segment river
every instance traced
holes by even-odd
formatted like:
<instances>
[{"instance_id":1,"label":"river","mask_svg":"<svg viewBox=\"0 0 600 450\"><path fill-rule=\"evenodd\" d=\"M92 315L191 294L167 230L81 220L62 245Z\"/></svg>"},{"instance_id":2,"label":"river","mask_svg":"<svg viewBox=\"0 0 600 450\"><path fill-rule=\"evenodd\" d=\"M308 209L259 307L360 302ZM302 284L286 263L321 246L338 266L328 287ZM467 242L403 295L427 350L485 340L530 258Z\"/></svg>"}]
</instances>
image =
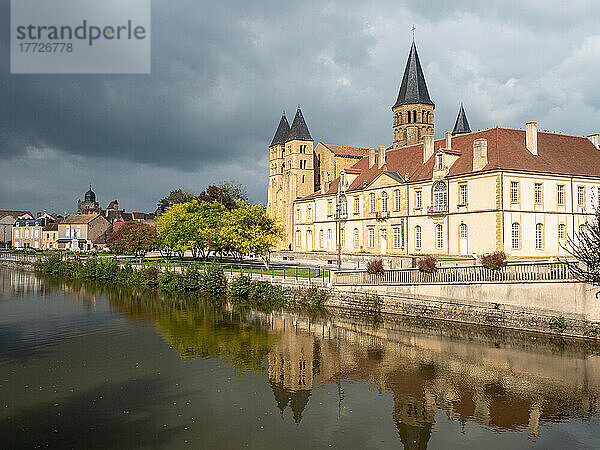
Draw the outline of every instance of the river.
<instances>
[{"instance_id":1,"label":"river","mask_svg":"<svg viewBox=\"0 0 600 450\"><path fill-rule=\"evenodd\" d=\"M309 312L287 310L270 313L242 310L183 297L171 298L114 286L57 282L26 272L0 267L0 447L9 449L30 448L118 449L131 448L298 448L512 449L527 448L563 449L600 448L600 346L597 342L398 317L364 316L348 312L332 311Z\"/></svg>"}]
</instances>

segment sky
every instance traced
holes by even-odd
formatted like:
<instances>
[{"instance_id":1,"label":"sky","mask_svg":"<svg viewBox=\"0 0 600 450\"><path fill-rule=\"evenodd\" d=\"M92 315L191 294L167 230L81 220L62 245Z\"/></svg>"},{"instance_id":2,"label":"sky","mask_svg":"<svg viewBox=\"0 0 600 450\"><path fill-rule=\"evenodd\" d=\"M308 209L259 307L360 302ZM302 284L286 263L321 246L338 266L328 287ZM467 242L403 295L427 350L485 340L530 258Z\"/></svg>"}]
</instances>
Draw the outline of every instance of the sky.
<instances>
[{"instance_id":1,"label":"sky","mask_svg":"<svg viewBox=\"0 0 600 450\"><path fill-rule=\"evenodd\" d=\"M315 142L372 147L392 144L391 107L396 99L415 25L415 40L435 110L435 133L438 138L453 127L460 102L464 104L472 130L501 126L523 128L527 121L536 120L540 129L582 135L600 132L600 32L596 0L507 0L500 2L426 0L422 1L316 1L152 0L152 66L150 75L10 75L9 0L0 2L0 82L0 209L72 212L91 183L103 208L114 198L127 210L154 211L157 201L172 189L185 188L197 193L208 185L230 180L245 184L252 202L267 202L268 148L283 110L291 121L299 103Z\"/></svg>"}]
</instances>

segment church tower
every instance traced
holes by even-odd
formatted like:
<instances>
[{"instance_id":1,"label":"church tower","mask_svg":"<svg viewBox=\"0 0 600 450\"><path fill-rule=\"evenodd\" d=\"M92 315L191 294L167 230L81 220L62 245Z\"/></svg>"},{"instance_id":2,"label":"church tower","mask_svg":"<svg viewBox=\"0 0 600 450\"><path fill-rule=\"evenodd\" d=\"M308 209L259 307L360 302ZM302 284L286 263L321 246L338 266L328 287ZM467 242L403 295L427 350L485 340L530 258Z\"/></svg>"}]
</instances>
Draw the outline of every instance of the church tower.
<instances>
[{"instance_id":1,"label":"church tower","mask_svg":"<svg viewBox=\"0 0 600 450\"><path fill-rule=\"evenodd\" d=\"M422 142L425 135L434 135L433 113L435 106L430 98L415 44L413 40L396 103L392 106L393 118L393 140L395 148L416 144Z\"/></svg>"},{"instance_id":2,"label":"church tower","mask_svg":"<svg viewBox=\"0 0 600 450\"><path fill-rule=\"evenodd\" d=\"M268 193L267 212L272 217L282 217L283 193L284 160L285 156L285 142L289 134L290 127L284 112L282 116L272 141L269 147L269 176Z\"/></svg>"},{"instance_id":3,"label":"church tower","mask_svg":"<svg viewBox=\"0 0 600 450\"><path fill-rule=\"evenodd\" d=\"M453 131L452 130L452 135L462 134L467 133L471 133L471 131L466 115L464 108L462 103L461 103Z\"/></svg>"},{"instance_id":4,"label":"church tower","mask_svg":"<svg viewBox=\"0 0 600 450\"><path fill-rule=\"evenodd\" d=\"M284 228L284 237L281 244L283 248L293 247L293 230L294 218L293 203L295 199L312 194L314 190L314 166L313 141L299 106L290 128L284 113L281 119L270 147L270 170L267 211L273 217L278 219Z\"/></svg>"}]
</instances>

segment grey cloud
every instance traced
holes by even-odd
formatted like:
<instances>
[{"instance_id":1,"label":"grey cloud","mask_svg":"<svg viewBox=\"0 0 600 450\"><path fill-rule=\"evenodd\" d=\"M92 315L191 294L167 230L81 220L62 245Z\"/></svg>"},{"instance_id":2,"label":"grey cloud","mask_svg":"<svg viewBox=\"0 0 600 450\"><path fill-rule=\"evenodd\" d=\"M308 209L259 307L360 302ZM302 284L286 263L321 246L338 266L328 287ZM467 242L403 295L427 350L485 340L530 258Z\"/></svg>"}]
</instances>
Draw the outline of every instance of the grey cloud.
<instances>
[{"instance_id":1,"label":"grey cloud","mask_svg":"<svg viewBox=\"0 0 600 450\"><path fill-rule=\"evenodd\" d=\"M247 184L253 200L266 200L267 149L283 108L292 116L299 102L314 139L347 145L376 146L391 143L391 106L396 96L410 43L412 23L417 24L416 39L432 99L436 104L436 132L439 136L452 127L460 100L464 102L472 128L481 129L497 125L520 126L527 120L539 120L541 128L583 134L598 130L600 103L596 80L600 67L600 40L593 2L511 1L490 7L489 2L397 2L392 0L371 2L346 1L266 2L153 2L151 76L10 76L7 33L0 38L0 176L0 207L69 210L90 180L102 191L102 199L118 198L128 209L152 209L158 197L184 183L192 190L228 178ZM8 1L1 3L0 26L8 30ZM40 164L27 167L34 157ZM36 180L23 184L22 177ZM62 168L49 170L55 163Z\"/></svg>"}]
</instances>

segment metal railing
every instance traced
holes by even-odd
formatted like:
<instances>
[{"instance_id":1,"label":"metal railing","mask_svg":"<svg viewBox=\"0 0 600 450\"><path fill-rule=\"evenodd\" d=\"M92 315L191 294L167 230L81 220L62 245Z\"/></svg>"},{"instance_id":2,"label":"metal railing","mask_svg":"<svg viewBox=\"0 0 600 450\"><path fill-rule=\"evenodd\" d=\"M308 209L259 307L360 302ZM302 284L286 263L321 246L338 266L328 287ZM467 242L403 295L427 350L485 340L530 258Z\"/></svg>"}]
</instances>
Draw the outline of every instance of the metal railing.
<instances>
[{"instance_id":1,"label":"metal railing","mask_svg":"<svg viewBox=\"0 0 600 450\"><path fill-rule=\"evenodd\" d=\"M332 271L328 268L297 265L270 264L267 268L263 263L244 262L240 263L226 260L216 260L200 261L158 258L100 256L100 258L113 258L121 265L131 264L135 269L143 269L152 267L162 271L184 272L191 265L196 265L204 269L210 264L215 262L221 265L225 273L233 276L241 274L249 276L254 279L258 279L301 284L330 285ZM0 260L27 263L32 263L48 255L40 252L35 253L0 251ZM62 253L63 259L77 259L83 262L87 259L95 256L85 254L81 255Z\"/></svg>"},{"instance_id":2,"label":"metal railing","mask_svg":"<svg viewBox=\"0 0 600 450\"><path fill-rule=\"evenodd\" d=\"M392 285L444 283L442 284L463 283L509 282L567 281L575 281L567 263L563 262L549 262L547 263L530 263L510 264L498 270L489 269L480 265L460 267L440 267L433 273L424 273L416 269L395 269L385 270L383 275L369 274L364 270L340 271L334 273L332 284L337 285Z\"/></svg>"}]
</instances>

